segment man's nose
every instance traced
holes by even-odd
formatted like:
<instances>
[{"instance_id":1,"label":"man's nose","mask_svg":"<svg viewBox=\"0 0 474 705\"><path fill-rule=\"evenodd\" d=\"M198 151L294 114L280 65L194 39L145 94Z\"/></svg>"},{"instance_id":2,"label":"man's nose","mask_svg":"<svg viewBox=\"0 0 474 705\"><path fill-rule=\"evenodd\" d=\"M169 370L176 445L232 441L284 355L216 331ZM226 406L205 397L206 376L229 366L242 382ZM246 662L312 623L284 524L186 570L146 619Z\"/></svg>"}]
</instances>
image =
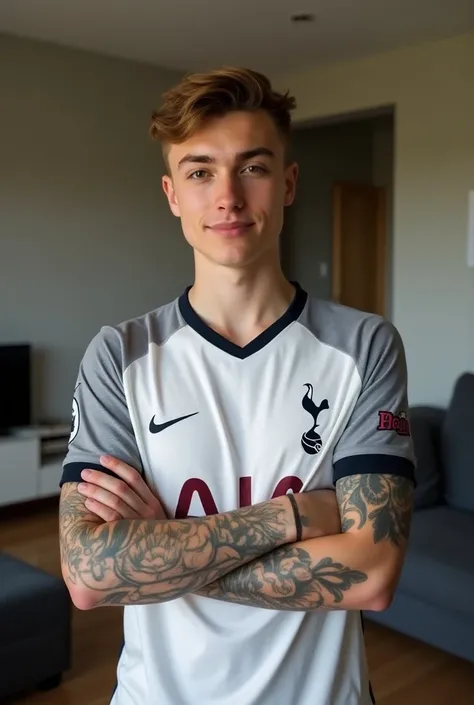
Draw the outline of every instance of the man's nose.
<instances>
[{"instance_id":1,"label":"man's nose","mask_svg":"<svg viewBox=\"0 0 474 705\"><path fill-rule=\"evenodd\" d=\"M216 202L219 210L231 211L237 209L241 209L244 204L244 191L240 179L235 174L228 174L224 175L221 175L217 183Z\"/></svg>"}]
</instances>

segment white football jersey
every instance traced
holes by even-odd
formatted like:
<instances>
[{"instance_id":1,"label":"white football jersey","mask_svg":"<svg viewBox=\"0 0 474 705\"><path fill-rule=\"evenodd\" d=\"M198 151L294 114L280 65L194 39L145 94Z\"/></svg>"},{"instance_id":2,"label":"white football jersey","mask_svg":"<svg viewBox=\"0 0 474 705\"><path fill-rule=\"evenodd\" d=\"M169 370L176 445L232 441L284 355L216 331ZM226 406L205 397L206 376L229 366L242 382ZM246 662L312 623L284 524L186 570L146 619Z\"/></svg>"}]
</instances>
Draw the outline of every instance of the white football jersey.
<instances>
[{"instance_id":1,"label":"white football jersey","mask_svg":"<svg viewBox=\"0 0 474 705\"><path fill-rule=\"evenodd\" d=\"M101 468L99 458L103 452L117 457L141 471L151 489L159 495L169 517L203 516L247 506L282 494L320 488L332 488L339 477L360 473L383 472L413 478L414 459L407 415L406 365L402 343L394 326L382 318L310 297L297 284L295 298L283 316L244 348L238 347L208 327L190 306L187 290L177 299L145 315L113 327L104 327L89 345L81 363L73 403L73 426L61 483L79 480L83 467ZM190 594L164 603L124 607L124 643L118 666L112 705L368 705L373 702L366 663L361 613L357 611L281 611L234 604Z\"/></svg>"}]
</instances>

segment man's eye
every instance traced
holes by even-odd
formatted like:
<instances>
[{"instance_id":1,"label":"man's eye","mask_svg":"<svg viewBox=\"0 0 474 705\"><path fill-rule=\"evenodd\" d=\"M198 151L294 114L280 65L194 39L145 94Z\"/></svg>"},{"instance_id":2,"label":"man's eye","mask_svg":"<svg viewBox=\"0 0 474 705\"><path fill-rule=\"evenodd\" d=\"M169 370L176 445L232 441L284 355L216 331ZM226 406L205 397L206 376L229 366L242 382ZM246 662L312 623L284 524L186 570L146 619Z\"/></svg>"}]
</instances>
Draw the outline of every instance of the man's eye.
<instances>
[{"instance_id":1,"label":"man's eye","mask_svg":"<svg viewBox=\"0 0 474 705\"><path fill-rule=\"evenodd\" d=\"M254 174L265 173L266 171L264 168L258 165L250 165L246 167L244 171L246 171L249 173Z\"/></svg>"},{"instance_id":2,"label":"man's eye","mask_svg":"<svg viewBox=\"0 0 474 705\"><path fill-rule=\"evenodd\" d=\"M193 179L201 180L207 173L206 171L201 169L202 170L197 170L191 173L188 178Z\"/></svg>"}]
</instances>

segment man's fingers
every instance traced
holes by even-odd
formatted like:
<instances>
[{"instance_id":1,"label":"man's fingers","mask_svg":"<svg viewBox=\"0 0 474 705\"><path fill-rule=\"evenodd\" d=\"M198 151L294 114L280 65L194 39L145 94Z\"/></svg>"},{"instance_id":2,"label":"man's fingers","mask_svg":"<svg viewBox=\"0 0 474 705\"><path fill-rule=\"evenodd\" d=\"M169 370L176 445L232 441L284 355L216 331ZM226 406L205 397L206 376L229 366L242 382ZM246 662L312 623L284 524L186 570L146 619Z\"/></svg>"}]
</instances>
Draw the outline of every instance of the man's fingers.
<instances>
[{"instance_id":1,"label":"man's fingers","mask_svg":"<svg viewBox=\"0 0 474 705\"><path fill-rule=\"evenodd\" d=\"M107 506L100 503L93 499L87 498L85 501L85 505L89 511L96 515L104 521L107 522L117 521L123 518L114 510Z\"/></svg>"},{"instance_id":2,"label":"man's fingers","mask_svg":"<svg viewBox=\"0 0 474 705\"><path fill-rule=\"evenodd\" d=\"M102 471L93 469L84 469L81 473L81 477L86 483L87 493L82 486L82 493L100 502L104 501L106 505L114 509L118 506L118 501L124 503L137 513L140 518L147 519L165 519L166 515L159 500L148 487L139 472L124 462L110 456L101 456L100 460L102 465L113 472L114 477ZM100 491L105 491L113 496L100 495ZM78 489L81 493L81 485Z\"/></svg>"},{"instance_id":3,"label":"man's fingers","mask_svg":"<svg viewBox=\"0 0 474 705\"><path fill-rule=\"evenodd\" d=\"M157 500L143 479L142 475L134 468L126 463L108 455L104 455L100 457L100 461L103 466L111 470L123 480L128 486L132 487L139 496L146 504L150 504Z\"/></svg>"},{"instance_id":4,"label":"man's fingers","mask_svg":"<svg viewBox=\"0 0 474 705\"><path fill-rule=\"evenodd\" d=\"M151 514L151 509L144 504L140 498L136 496L131 488L118 488L117 486L101 480L112 480L116 483L124 484L122 482L108 476L100 471L96 471L100 478L95 478L100 484L94 484L92 476L88 479L86 483L78 483L78 489L79 493L109 508L117 513L120 518L128 519L135 518L150 518Z\"/></svg>"},{"instance_id":5,"label":"man's fingers","mask_svg":"<svg viewBox=\"0 0 474 705\"><path fill-rule=\"evenodd\" d=\"M108 497L107 506L115 506L110 502L124 502L137 511L143 508L143 503L136 493L122 481L105 473L100 470L94 470L84 469L81 473L81 477L87 484L81 483L78 487L79 492L102 502L104 497Z\"/></svg>"}]
</instances>

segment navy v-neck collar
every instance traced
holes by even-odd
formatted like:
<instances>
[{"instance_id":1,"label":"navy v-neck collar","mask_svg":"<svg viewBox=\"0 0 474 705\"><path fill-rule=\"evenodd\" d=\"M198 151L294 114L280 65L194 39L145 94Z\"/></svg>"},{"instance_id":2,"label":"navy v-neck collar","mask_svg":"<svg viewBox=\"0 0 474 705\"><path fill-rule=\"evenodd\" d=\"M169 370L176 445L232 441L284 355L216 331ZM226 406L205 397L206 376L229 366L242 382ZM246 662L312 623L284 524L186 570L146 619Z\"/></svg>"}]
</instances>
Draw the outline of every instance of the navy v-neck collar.
<instances>
[{"instance_id":1,"label":"navy v-neck collar","mask_svg":"<svg viewBox=\"0 0 474 705\"><path fill-rule=\"evenodd\" d=\"M210 343L232 356L243 360L268 345L272 340L301 315L307 300L307 294L297 282L290 282L295 286L296 290L294 297L284 314L265 330L246 345L241 347L228 340L205 323L195 311L189 302L189 293L191 286L187 287L185 291L179 298L179 305L180 311L186 323Z\"/></svg>"}]
</instances>

